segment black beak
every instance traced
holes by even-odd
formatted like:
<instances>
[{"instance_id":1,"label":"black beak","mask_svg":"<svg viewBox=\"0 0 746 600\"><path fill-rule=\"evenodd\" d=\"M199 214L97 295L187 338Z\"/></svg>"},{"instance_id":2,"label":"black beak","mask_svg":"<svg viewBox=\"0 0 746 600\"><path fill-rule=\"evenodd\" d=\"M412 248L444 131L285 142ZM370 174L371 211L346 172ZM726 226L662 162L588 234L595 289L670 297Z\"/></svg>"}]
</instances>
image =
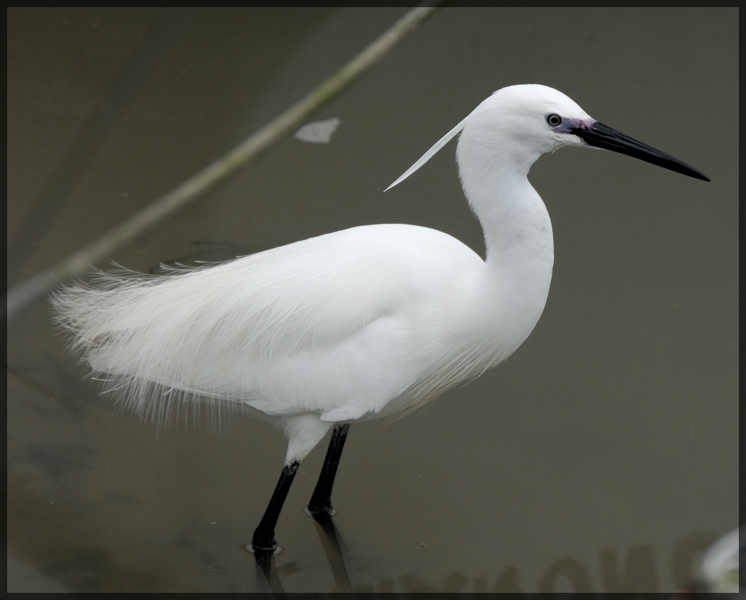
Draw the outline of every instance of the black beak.
<instances>
[{"instance_id":1,"label":"black beak","mask_svg":"<svg viewBox=\"0 0 746 600\"><path fill-rule=\"evenodd\" d=\"M672 156L645 144L599 122L595 123L589 127L572 127L569 132L579 137L591 146L609 150L627 155L700 180L711 181L708 177L699 171Z\"/></svg>"}]
</instances>

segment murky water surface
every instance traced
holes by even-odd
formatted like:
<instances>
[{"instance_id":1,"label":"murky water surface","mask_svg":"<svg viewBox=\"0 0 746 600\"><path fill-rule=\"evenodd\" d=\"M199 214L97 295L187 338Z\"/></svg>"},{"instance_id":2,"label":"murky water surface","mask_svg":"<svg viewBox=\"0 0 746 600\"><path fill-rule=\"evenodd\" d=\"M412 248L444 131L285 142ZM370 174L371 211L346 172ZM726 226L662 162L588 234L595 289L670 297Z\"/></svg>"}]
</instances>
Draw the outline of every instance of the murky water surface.
<instances>
[{"instance_id":1,"label":"murky water surface","mask_svg":"<svg viewBox=\"0 0 746 600\"><path fill-rule=\"evenodd\" d=\"M303 513L325 453L325 441L303 462L278 525L274 580L286 591L375 590L520 590L671 591L687 579L698 551L737 524L737 122L737 9L630 10L450 9L441 11L313 120L340 119L328 145L288 138L226 186L111 257L126 267L149 272L162 262L227 259L357 224L401 222L440 228L482 253L481 231L463 200L450 147L404 184L383 195L382 190L494 89L513 83L542 82L566 92L597 119L690 162L713 178L709 185L611 153L568 150L541 159L530 175L553 217L557 265L546 311L533 335L509 361L467 387L450 391L425 410L389 426L353 424L334 490L342 562L317 524ZM332 73L401 15L404 9L195 10L11 9L8 14L8 168L9 284L18 283L94 239L228 150ZM267 424L236 416L229 431L217 436L202 425L158 430L111 409L56 337L42 302L13 323L8 336L8 507L9 591L250 591L268 589L244 547L264 509L282 465L285 438Z\"/></svg>"}]
</instances>

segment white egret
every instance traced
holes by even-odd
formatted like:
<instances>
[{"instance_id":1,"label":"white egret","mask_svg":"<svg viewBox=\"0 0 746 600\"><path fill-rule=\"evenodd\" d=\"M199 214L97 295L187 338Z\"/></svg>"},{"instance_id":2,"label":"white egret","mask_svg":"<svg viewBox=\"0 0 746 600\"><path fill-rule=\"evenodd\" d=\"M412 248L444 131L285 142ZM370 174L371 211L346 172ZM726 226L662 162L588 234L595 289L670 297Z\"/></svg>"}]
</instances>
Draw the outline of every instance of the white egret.
<instances>
[{"instance_id":1,"label":"white egret","mask_svg":"<svg viewBox=\"0 0 746 600\"><path fill-rule=\"evenodd\" d=\"M409 412L458 384L478 376L510 356L530 334L544 309L553 268L553 234L545 204L526 178L531 166L541 155L565 146L597 147L623 153L705 181L708 177L678 160L597 122L562 92L540 85L518 85L500 89L484 101L391 185L400 184L460 132L456 155L463 190L483 229L486 243L486 260L447 233L413 225L389 224L357 227L301 241L214 266L175 272L166 276L100 274L92 285L77 283L60 291L52 300L59 323L72 334L72 349L79 352L94 374L119 390L126 406L142 417L156 418L187 400L245 409L270 420L283 430L289 442L284 466L272 499L253 537L253 550L268 553L275 550L274 527L299 463L333 426L335 432L309 509L318 519L334 515L330 499L333 481L350 422Z\"/></svg>"}]
</instances>

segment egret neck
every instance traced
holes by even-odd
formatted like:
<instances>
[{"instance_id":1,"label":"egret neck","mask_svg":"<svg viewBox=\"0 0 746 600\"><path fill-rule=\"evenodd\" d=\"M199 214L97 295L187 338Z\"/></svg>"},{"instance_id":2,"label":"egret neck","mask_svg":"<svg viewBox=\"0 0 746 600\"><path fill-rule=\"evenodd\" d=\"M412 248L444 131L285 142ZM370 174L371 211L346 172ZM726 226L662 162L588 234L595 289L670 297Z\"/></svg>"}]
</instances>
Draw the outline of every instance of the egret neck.
<instances>
[{"instance_id":1,"label":"egret neck","mask_svg":"<svg viewBox=\"0 0 746 600\"><path fill-rule=\"evenodd\" d=\"M459 139L457 150L457 159L462 186L468 202L482 226L486 245L485 282L484 293L492 296L492 310L501 311L503 325L510 327L517 347L529 334L538 320L545 306L551 279L553 263L553 237L550 217L540 196L531 185L527 177L530 168L543 152L539 145L515 144L509 137L485 135L484 127L478 124L467 123ZM505 319L506 311L510 311L512 318Z\"/></svg>"}]
</instances>

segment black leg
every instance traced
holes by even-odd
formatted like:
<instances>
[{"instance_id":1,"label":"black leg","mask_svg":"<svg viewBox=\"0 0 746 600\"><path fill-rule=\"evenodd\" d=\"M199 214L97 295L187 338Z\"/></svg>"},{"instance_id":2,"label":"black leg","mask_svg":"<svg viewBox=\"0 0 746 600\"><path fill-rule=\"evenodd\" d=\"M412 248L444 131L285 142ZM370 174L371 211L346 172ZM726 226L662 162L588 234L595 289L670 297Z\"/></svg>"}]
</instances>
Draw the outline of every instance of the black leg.
<instances>
[{"instance_id":1,"label":"black leg","mask_svg":"<svg viewBox=\"0 0 746 600\"><path fill-rule=\"evenodd\" d=\"M339 462L350 424L334 425L330 443L318 482L309 503L307 511L317 520L332 517L335 513L331 501L331 494L334 481Z\"/></svg>"},{"instance_id":2,"label":"black leg","mask_svg":"<svg viewBox=\"0 0 746 600\"><path fill-rule=\"evenodd\" d=\"M256 553L272 553L276 550L277 546L274 536L274 531L278 518L294 477L299 466L299 462L294 462L289 465L284 466L273 494L268 506L260 523L254 532L252 540L252 550Z\"/></svg>"}]
</instances>

